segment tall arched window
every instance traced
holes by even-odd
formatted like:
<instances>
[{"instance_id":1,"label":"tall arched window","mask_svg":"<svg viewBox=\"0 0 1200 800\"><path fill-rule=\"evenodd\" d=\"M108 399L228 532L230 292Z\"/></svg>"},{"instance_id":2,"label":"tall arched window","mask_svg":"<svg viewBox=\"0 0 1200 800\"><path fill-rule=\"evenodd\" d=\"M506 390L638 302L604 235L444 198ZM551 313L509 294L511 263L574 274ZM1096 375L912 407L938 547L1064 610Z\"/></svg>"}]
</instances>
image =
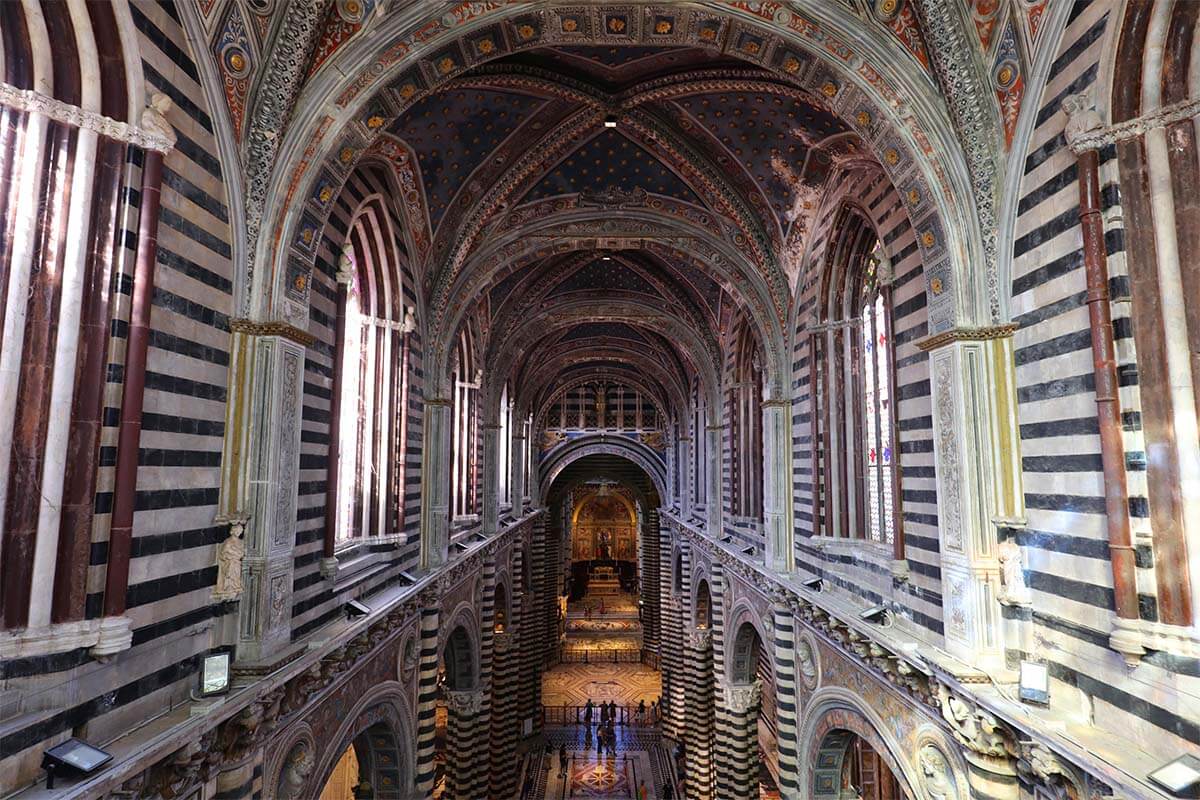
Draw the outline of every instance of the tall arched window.
<instances>
[{"instance_id":1,"label":"tall arched window","mask_svg":"<svg viewBox=\"0 0 1200 800\"><path fill-rule=\"evenodd\" d=\"M761 401L762 393L761 368L755 336L749 324L744 324L738 329L735 341L734 380L731 401L731 440L733 449L731 463L732 492L731 503L733 514L744 517L760 518L762 510L762 418Z\"/></svg>"},{"instance_id":2,"label":"tall arched window","mask_svg":"<svg viewBox=\"0 0 1200 800\"><path fill-rule=\"evenodd\" d=\"M451 511L452 519L477 514L476 494L477 484L475 478L477 459L477 407L476 398L480 378L475 363L471 332L468 326L460 333L452 379L454 390L452 414L452 500Z\"/></svg>"},{"instance_id":3,"label":"tall arched window","mask_svg":"<svg viewBox=\"0 0 1200 800\"><path fill-rule=\"evenodd\" d=\"M335 541L345 544L363 537L397 533L403 528L403 497L408 379L408 335L411 320L402 303L401 260L405 257L382 199L378 196L366 199L352 217L338 270L346 293L344 311L340 317L342 349L337 357L340 379L337 409L337 516Z\"/></svg>"},{"instance_id":4,"label":"tall arched window","mask_svg":"<svg viewBox=\"0 0 1200 800\"><path fill-rule=\"evenodd\" d=\"M810 339L811 384L816 402L813 416L815 465L814 488L814 522L817 532L829 536L869 539L883 544L894 544L901 531L896 421L890 266L883 254L876 232L863 216L853 209L844 209L836 225L838 234L822 279L821 318Z\"/></svg>"},{"instance_id":5,"label":"tall arched window","mask_svg":"<svg viewBox=\"0 0 1200 800\"><path fill-rule=\"evenodd\" d=\"M509 388L507 382L502 391L500 403L500 426L498 434L498 496L500 504L511 503L510 490L513 465L512 442L512 405L509 394Z\"/></svg>"},{"instance_id":6,"label":"tall arched window","mask_svg":"<svg viewBox=\"0 0 1200 800\"><path fill-rule=\"evenodd\" d=\"M692 425L693 462L691 466L693 477L694 504L699 508L707 503L707 449L708 445L707 412L705 401L698 378L693 383L692 394L694 413Z\"/></svg>"},{"instance_id":7,"label":"tall arched window","mask_svg":"<svg viewBox=\"0 0 1200 800\"><path fill-rule=\"evenodd\" d=\"M866 530L868 537L875 541L892 543L895 535L895 516L893 512L893 466L895 458L893 416L894 395L891 375L893 360L890 293L879 285L878 269L881 263L881 257L877 249L867 258L861 282L860 307L859 384L857 388L862 401L864 425L864 435L860 457L864 465L864 498L866 506Z\"/></svg>"}]
</instances>

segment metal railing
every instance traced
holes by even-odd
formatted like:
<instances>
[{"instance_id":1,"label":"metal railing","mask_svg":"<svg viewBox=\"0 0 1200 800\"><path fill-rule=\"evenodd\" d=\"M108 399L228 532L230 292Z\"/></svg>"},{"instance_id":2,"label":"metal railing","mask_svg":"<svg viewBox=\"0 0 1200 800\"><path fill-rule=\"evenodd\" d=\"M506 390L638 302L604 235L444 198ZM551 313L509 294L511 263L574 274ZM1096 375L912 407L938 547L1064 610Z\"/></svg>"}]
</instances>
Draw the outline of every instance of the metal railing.
<instances>
[{"instance_id":1,"label":"metal railing","mask_svg":"<svg viewBox=\"0 0 1200 800\"><path fill-rule=\"evenodd\" d=\"M543 724L549 726L585 725L586 713L586 705L542 705ZM644 713L639 714L637 705L619 705L614 709L617 726L650 727L658 723L657 713L647 703ZM594 705L592 712L591 724L598 724L601 719L600 705Z\"/></svg>"}]
</instances>

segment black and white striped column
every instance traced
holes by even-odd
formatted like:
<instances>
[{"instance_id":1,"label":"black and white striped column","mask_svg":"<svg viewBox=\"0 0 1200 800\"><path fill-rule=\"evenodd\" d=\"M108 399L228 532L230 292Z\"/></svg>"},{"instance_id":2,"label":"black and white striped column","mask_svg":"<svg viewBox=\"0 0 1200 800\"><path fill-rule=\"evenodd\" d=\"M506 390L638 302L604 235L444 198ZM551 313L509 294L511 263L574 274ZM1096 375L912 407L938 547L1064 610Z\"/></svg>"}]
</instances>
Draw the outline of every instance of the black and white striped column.
<instances>
[{"instance_id":1,"label":"black and white striped column","mask_svg":"<svg viewBox=\"0 0 1200 800\"><path fill-rule=\"evenodd\" d=\"M646 510L641 530L638 537L640 556L639 564L642 571L640 578L641 593L639 598L642 604L643 648L661 654L661 561L660 534L661 516L658 508Z\"/></svg>"},{"instance_id":2,"label":"black and white striped column","mask_svg":"<svg viewBox=\"0 0 1200 800\"><path fill-rule=\"evenodd\" d=\"M787 800L799 798L798 729L798 696L796 678L795 618L789 605L784 600L776 600L772 606L773 627L774 631L775 698L777 730L778 780L781 796Z\"/></svg>"},{"instance_id":3,"label":"black and white striped column","mask_svg":"<svg viewBox=\"0 0 1200 800\"><path fill-rule=\"evenodd\" d=\"M751 683L742 684L725 682L719 682L720 699L718 713L718 737L724 736L724 755L717 759L718 795L723 800L756 800L759 796L759 768L758 723L761 701L761 683L757 680Z\"/></svg>"},{"instance_id":4,"label":"black and white striped column","mask_svg":"<svg viewBox=\"0 0 1200 800\"><path fill-rule=\"evenodd\" d=\"M713 692L714 723L713 740L713 776L716 789L715 796L724 800L733 796L732 767L735 736L734 726L725 701L723 686L728 678L724 648L726 603L724 569L720 563L714 561L710 568L711 611L713 620L712 635L713 670L714 677Z\"/></svg>"},{"instance_id":5,"label":"black and white striped column","mask_svg":"<svg viewBox=\"0 0 1200 800\"><path fill-rule=\"evenodd\" d=\"M713 762L714 709L713 704L713 638L711 629L699 629L691 628L685 637L683 678L686 700L684 737L685 741L687 797L691 800L710 800L714 799Z\"/></svg>"},{"instance_id":6,"label":"black and white striped column","mask_svg":"<svg viewBox=\"0 0 1200 800\"><path fill-rule=\"evenodd\" d=\"M660 560L661 622L661 671L663 692L660 707L663 734L672 738L681 739L684 712L682 701L683 684L682 665L682 616L680 600L674 590L672 555L673 548L669 525L663 525L660 529Z\"/></svg>"},{"instance_id":7,"label":"black and white striped column","mask_svg":"<svg viewBox=\"0 0 1200 800\"><path fill-rule=\"evenodd\" d=\"M487 761L486 756L488 721L483 711L487 694L484 690L477 688L468 690L445 692L447 706L446 755L447 793L449 800L476 800L487 796L486 776L482 773Z\"/></svg>"},{"instance_id":8,"label":"black and white striped column","mask_svg":"<svg viewBox=\"0 0 1200 800\"><path fill-rule=\"evenodd\" d=\"M545 513L533 521L533 534L530 552L531 564L531 599L528 619L522 621L522 637L521 716L523 725L525 720L531 720L532 726L530 733L535 734L541 731L541 678L545 655L547 550Z\"/></svg>"},{"instance_id":9,"label":"black and white striped column","mask_svg":"<svg viewBox=\"0 0 1200 800\"><path fill-rule=\"evenodd\" d=\"M414 782L418 797L432 797L436 776L435 747L437 700L437 680L439 661L439 645L438 630L440 613L436 604L422 609L420 619L420 654L417 701L415 778Z\"/></svg>"},{"instance_id":10,"label":"black and white striped column","mask_svg":"<svg viewBox=\"0 0 1200 800\"><path fill-rule=\"evenodd\" d=\"M516 747L521 730L520 697L524 687L520 687L521 652L518 646L522 621L522 602L526 593L519 583L523 574L523 552L519 548L514 552L510 582L511 592L507 629L493 633L492 713L489 787L491 797L511 797L516 788Z\"/></svg>"}]
</instances>

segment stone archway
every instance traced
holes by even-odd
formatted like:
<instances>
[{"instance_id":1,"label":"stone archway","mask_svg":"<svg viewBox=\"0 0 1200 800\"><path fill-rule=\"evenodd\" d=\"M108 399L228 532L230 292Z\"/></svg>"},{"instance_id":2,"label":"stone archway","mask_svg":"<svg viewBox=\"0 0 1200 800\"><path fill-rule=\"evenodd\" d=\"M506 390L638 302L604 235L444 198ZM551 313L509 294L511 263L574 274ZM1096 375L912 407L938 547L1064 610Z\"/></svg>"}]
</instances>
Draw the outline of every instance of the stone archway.
<instances>
[{"instance_id":1,"label":"stone archway","mask_svg":"<svg viewBox=\"0 0 1200 800\"><path fill-rule=\"evenodd\" d=\"M855 695L841 689L827 688L816 693L799 732L800 785L813 800L841 800L848 784L857 781L856 789L868 788L869 793L862 796L867 800L910 800L924 796L917 792L913 769L907 761L898 755L900 748L892 739L882 721ZM867 771L862 767L869 761Z\"/></svg>"},{"instance_id":2,"label":"stone archway","mask_svg":"<svg viewBox=\"0 0 1200 800\"><path fill-rule=\"evenodd\" d=\"M352 792L355 785L368 784L375 800L402 800L412 795L414 766L412 747L414 738L405 690L400 684L388 682L368 693L345 715L343 725L330 740L334 745L324 751L312 775L319 779L310 783L310 792L330 785L335 776L341 776L349 763L353 764L353 783L345 779L340 787Z\"/></svg>"}]
</instances>

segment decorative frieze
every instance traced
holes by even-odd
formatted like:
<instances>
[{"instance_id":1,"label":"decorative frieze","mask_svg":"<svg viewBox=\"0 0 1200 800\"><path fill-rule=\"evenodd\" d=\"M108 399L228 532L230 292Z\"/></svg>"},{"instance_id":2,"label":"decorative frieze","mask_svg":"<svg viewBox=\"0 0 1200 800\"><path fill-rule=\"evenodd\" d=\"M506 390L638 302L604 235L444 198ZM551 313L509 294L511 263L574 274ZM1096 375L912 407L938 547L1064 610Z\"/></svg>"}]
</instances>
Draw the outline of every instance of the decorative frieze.
<instances>
[{"instance_id":1,"label":"decorative frieze","mask_svg":"<svg viewBox=\"0 0 1200 800\"><path fill-rule=\"evenodd\" d=\"M153 94L148 110L153 110L154 115L143 115L141 127L115 120L104 115L69 104L33 90L22 89L7 83L0 82L0 104L19 111L40 114L61 124L93 132L100 136L124 142L147 150L168 153L175 147L176 137L169 125L159 124L172 102L163 94Z\"/></svg>"},{"instance_id":2,"label":"decorative frieze","mask_svg":"<svg viewBox=\"0 0 1200 800\"><path fill-rule=\"evenodd\" d=\"M1064 132L1069 148L1076 154L1099 149L1112 144L1141 136L1152 130L1164 128L1173 124L1200 116L1200 98L1187 99L1161 107L1149 113L1105 127L1089 92L1065 97L1061 105L1069 118Z\"/></svg>"}]
</instances>

